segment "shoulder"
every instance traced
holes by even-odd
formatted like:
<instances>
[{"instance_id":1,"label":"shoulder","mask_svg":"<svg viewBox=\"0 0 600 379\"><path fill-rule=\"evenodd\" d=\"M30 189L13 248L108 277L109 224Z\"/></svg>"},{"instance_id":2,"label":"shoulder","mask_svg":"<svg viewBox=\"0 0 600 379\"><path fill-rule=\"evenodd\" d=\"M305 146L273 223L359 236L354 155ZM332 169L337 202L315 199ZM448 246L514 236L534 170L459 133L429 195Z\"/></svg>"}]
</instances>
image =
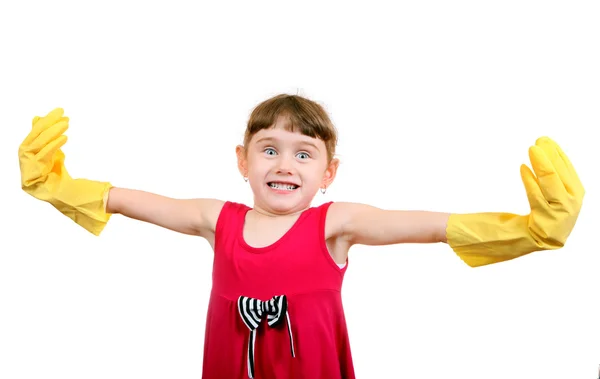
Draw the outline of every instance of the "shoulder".
<instances>
[{"instance_id":1,"label":"shoulder","mask_svg":"<svg viewBox=\"0 0 600 379\"><path fill-rule=\"evenodd\" d=\"M224 200L209 198L198 198L193 200L195 207L196 220L195 227L198 235L206 237L214 234L220 214L224 208L229 202Z\"/></svg>"},{"instance_id":2,"label":"shoulder","mask_svg":"<svg viewBox=\"0 0 600 379\"><path fill-rule=\"evenodd\" d=\"M206 210L210 218L216 222L223 215L235 213L244 212L252 208L247 205L242 203L226 200L221 200L211 199L210 204L207 205Z\"/></svg>"},{"instance_id":3,"label":"shoulder","mask_svg":"<svg viewBox=\"0 0 600 379\"><path fill-rule=\"evenodd\" d=\"M224 223L228 223L239 218L244 216L247 211L251 209L247 204L241 203L233 201L214 201L210 208L208 217L210 218L211 225L213 226L213 230L215 230Z\"/></svg>"},{"instance_id":4,"label":"shoulder","mask_svg":"<svg viewBox=\"0 0 600 379\"><path fill-rule=\"evenodd\" d=\"M381 209L365 204L348 202L332 202L327 204L327 208L325 222L325 240L336 239L343 237L349 237L353 225L356 224L356 220L363 218L368 218L370 213L377 211Z\"/></svg>"}]
</instances>

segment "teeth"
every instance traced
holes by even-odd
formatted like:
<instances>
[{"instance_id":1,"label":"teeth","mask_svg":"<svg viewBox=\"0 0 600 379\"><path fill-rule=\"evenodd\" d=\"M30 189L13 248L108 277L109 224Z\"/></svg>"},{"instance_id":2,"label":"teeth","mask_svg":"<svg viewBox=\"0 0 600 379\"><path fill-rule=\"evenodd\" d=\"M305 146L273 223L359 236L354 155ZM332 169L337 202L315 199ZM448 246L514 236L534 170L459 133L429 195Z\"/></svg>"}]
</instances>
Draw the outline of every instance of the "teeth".
<instances>
[{"instance_id":1,"label":"teeth","mask_svg":"<svg viewBox=\"0 0 600 379\"><path fill-rule=\"evenodd\" d=\"M293 185L280 183L276 183L272 182L273 183L269 183L269 185L271 188L283 190L293 190L297 188L297 186Z\"/></svg>"}]
</instances>

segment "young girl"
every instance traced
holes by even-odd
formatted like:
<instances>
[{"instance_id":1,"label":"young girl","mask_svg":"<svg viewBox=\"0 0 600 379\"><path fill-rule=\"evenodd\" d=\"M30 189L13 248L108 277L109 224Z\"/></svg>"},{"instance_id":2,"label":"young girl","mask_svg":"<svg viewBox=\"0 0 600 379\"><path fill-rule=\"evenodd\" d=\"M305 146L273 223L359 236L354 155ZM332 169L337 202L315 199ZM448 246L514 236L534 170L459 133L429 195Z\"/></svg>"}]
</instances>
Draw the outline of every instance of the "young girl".
<instances>
[{"instance_id":1,"label":"young girl","mask_svg":"<svg viewBox=\"0 0 600 379\"><path fill-rule=\"evenodd\" d=\"M34 118L32 129L19 148L22 188L36 198L48 202L90 232L99 235L112 215L117 213L179 232L204 237L214 249L213 283L208 309L204 349L203 379L277 378L348 379L355 377L340 290L348 262L348 251L354 244L377 245L446 242L466 264L475 267L509 260L535 251L555 249L563 246L577 219L584 195L584 189L571 163L559 146L547 137L541 138L528 150L533 170L522 164L521 173L531 208L530 214L524 216L506 213L453 214L421 211L384 210L365 204L334 202L312 207L311 202L318 191L325 192L334 180L339 161L334 158L337 134L326 112L316 103L300 96L280 95L262 102L251 113L242 145L237 146L238 170L255 195L253 206L215 199L175 199L137 190L113 187L110 183L71 178L65 168L62 148L69 119L57 108L46 116Z\"/></svg>"}]
</instances>

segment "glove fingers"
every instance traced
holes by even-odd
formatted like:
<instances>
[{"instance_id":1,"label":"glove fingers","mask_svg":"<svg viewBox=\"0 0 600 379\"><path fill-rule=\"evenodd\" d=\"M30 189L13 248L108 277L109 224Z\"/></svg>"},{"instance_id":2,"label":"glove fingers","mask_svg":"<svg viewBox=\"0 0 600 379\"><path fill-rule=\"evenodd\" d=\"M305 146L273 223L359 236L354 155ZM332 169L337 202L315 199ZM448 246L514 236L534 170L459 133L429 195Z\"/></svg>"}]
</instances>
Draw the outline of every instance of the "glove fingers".
<instances>
[{"instance_id":1,"label":"glove fingers","mask_svg":"<svg viewBox=\"0 0 600 379\"><path fill-rule=\"evenodd\" d=\"M53 159L60 158L55 155L59 150L67 141L67 136L61 134L60 136L45 146L43 148L40 152L36 154L36 158L39 162L48 163L52 162ZM60 151L62 158L65 155Z\"/></svg>"},{"instance_id":2,"label":"glove fingers","mask_svg":"<svg viewBox=\"0 0 600 379\"><path fill-rule=\"evenodd\" d=\"M62 136L64 132L68 129L68 122L61 120L44 130L27 146L26 151L36 154L46 146L53 141Z\"/></svg>"},{"instance_id":3,"label":"glove fingers","mask_svg":"<svg viewBox=\"0 0 600 379\"><path fill-rule=\"evenodd\" d=\"M571 172L566 166L565 162L559 154L557 149L557 145L554 141L547 137L541 137L536 141L536 145L542 148L546 156L550 161L555 170L562 182L566 190L569 194L574 195L575 190L572 186L573 180Z\"/></svg>"},{"instance_id":4,"label":"glove fingers","mask_svg":"<svg viewBox=\"0 0 600 379\"><path fill-rule=\"evenodd\" d=\"M542 205L547 204L538 182L535 176L531 170L523 163L520 168L520 172L523 183L526 191L527 196L531 209L538 208Z\"/></svg>"},{"instance_id":5,"label":"glove fingers","mask_svg":"<svg viewBox=\"0 0 600 379\"><path fill-rule=\"evenodd\" d=\"M556 149L570 175L571 179L570 185L574 192L574 195L582 197L585 193L584 187L573 165L568 157L557 143L556 145Z\"/></svg>"},{"instance_id":6,"label":"glove fingers","mask_svg":"<svg viewBox=\"0 0 600 379\"><path fill-rule=\"evenodd\" d=\"M43 117L35 116L32 122L32 128L30 132L22 142L21 146L27 146L41 134L45 129L54 124L60 121L68 121L68 117L63 117L64 112L62 108L56 108Z\"/></svg>"},{"instance_id":7,"label":"glove fingers","mask_svg":"<svg viewBox=\"0 0 600 379\"><path fill-rule=\"evenodd\" d=\"M21 160L21 178L22 182L25 186L29 186L41 180L46 180L47 176L53 171L61 176L68 176L64 167L64 160L65 156L60 148L67 142L67 137L62 135L46 146L36 155L34 160L28 159L28 158Z\"/></svg>"},{"instance_id":8,"label":"glove fingers","mask_svg":"<svg viewBox=\"0 0 600 379\"><path fill-rule=\"evenodd\" d=\"M546 155L541 147L534 145L529 148L529 155L533 170L537 177L537 181L542 192L545 198L548 203L561 203L567 193L564 185L554 167L552 163Z\"/></svg>"}]
</instances>

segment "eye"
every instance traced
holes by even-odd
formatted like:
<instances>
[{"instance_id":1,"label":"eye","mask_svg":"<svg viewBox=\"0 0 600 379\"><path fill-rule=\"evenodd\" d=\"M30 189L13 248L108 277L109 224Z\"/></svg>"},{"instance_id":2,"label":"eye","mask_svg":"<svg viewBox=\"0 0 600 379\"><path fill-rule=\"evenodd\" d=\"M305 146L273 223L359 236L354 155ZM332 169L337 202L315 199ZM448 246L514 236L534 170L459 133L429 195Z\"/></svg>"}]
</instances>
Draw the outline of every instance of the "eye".
<instances>
[{"instance_id":1,"label":"eye","mask_svg":"<svg viewBox=\"0 0 600 379\"><path fill-rule=\"evenodd\" d=\"M272 148L267 148L263 151L268 155L275 155L276 153L276 151Z\"/></svg>"},{"instance_id":2,"label":"eye","mask_svg":"<svg viewBox=\"0 0 600 379\"><path fill-rule=\"evenodd\" d=\"M305 152L301 152L300 154L299 152L297 156L301 159L307 159L311 156L309 154Z\"/></svg>"}]
</instances>

